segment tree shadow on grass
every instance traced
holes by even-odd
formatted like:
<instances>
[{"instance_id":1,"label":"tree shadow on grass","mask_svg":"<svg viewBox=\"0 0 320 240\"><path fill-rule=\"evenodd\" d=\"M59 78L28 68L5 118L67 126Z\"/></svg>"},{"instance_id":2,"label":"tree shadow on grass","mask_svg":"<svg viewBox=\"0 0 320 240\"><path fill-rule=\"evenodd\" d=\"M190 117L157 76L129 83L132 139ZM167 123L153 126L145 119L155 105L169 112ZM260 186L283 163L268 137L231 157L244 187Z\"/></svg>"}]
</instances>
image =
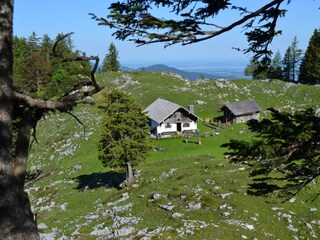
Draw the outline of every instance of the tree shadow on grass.
<instances>
[{"instance_id":1,"label":"tree shadow on grass","mask_svg":"<svg viewBox=\"0 0 320 240\"><path fill-rule=\"evenodd\" d=\"M120 190L123 188L119 185L125 180L125 175L126 174L113 171L109 171L109 172L102 173L98 173L86 174L78 176L74 178L78 183L77 187L75 188L79 190L79 191L83 191L87 189L94 189L102 187L117 188L115 189Z\"/></svg>"}]
</instances>

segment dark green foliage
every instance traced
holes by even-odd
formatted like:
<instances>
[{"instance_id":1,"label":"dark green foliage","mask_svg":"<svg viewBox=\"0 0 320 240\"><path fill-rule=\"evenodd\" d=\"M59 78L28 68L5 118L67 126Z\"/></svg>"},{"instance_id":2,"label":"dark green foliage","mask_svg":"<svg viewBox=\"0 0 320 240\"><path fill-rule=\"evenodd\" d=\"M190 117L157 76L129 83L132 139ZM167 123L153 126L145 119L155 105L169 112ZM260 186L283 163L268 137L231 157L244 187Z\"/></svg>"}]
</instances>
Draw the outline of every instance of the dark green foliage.
<instances>
[{"instance_id":1,"label":"dark green foliage","mask_svg":"<svg viewBox=\"0 0 320 240\"><path fill-rule=\"evenodd\" d=\"M53 40L48 36L50 35L47 34L43 35L42 40L40 47L40 51L42 56L48 61L50 61L50 54L52 50L53 46Z\"/></svg>"},{"instance_id":2,"label":"dark green foliage","mask_svg":"<svg viewBox=\"0 0 320 240\"><path fill-rule=\"evenodd\" d=\"M38 93L44 90L45 86L47 85L50 80L51 71L51 67L50 62L45 59L39 52L31 52L29 55L19 67L23 71L22 75L23 77L19 83L18 86L23 89L23 91L31 93Z\"/></svg>"},{"instance_id":3,"label":"dark green foliage","mask_svg":"<svg viewBox=\"0 0 320 240\"><path fill-rule=\"evenodd\" d=\"M120 67L120 64L118 60L118 52L115 45L112 43L111 43L108 50L109 50L109 52L105 57L103 61L103 64L101 70L103 72L113 71L114 72L119 71Z\"/></svg>"},{"instance_id":4,"label":"dark green foliage","mask_svg":"<svg viewBox=\"0 0 320 240\"><path fill-rule=\"evenodd\" d=\"M281 57L281 55L279 51L277 51L272 60L270 65L268 66L262 66L260 62L259 62L253 58L250 59L250 63L246 66L245 71L245 75L248 76L252 76L252 78L257 80L269 78L270 79L277 79L281 80L282 78Z\"/></svg>"},{"instance_id":5,"label":"dark green foliage","mask_svg":"<svg viewBox=\"0 0 320 240\"><path fill-rule=\"evenodd\" d=\"M99 152L99 158L102 162L104 166L108 166L114 168L125 168L127 161L133 166L145 159L150 149L150 146L148 141L149 131L149 127L146 126L148 119L146 115L142 112L142 108L136 103L132 97L125 93L118 90L113 90L104 96L104 100L101 109L104 115L101 126L101 137L98 144Z\"/></svg>"},{"instance_id":6,"label":"dark green foliage","mask_svg":"<svg viewBox=\"0 0 320 240\"><path fill-rule=\"evenodd\" d=\"M264 5L263 3L255 9L248 9L244 0L239 7L237 1L227 0L216 0L212 1L204 0L173 1L165 0L127 0L125 1L118 1L110 6L110 12L107 18L99 18L92 13L93 18L99 22L99 25L105 25L116 30L113 34L117 39L124 40L130 40L140 45L163 42L167 46L179 43L185 45L207 40L227 32L240 25L244 27L249 44L248 48L243 50L245 53L252 52L255 54L253 58L261 60L262 66L270 65L270 57L272 53L269 46L275 36L279 35L282 32L276 29L277 20L285 15L286 10L281 8L281 4L288 4L291 2L285 0L269 1ZM230 14L237 15L237 19L224 27L215 22L217 16L225 11ZM158 8L167 8L168 16L166 19L165 14L157 15L160 11L152 11Z\"/></svg>"},{"instance_id":7,"label":"dark green foliage","mask_svg":"<svg viewBox=\"0 0 320 240\"><path fill-rule=\"evenodd\" d=\"M280 197L288 199L297 194L302 188L306 186L320 175L320 118L316 116L314 109L309 109L299 112L293 114L270 109L272 116L272 120L266 119L260 122L254 121L248 123L250 130L257 134L255 138L249 142L245 141L232 140L228 143L221 146L227 147L232 151L225 154L230 155L230 161L234 163L241 163L250 166L250 175L253 179L254 183L250 186L249 193L256 195L264 195L275 194Z\"/></svg>"},{"instance_id":8,"label":"dark green foliage","mask_svg":"<svg viewBox=\"0 0 320 240\"><path fill-rule=\"evenodd\" d=\"M301 62L303 53L303 51L297 47L298 44L297 37L294 37L293 41L292 41L290 46L286 50L282 64L283 64L283 79L286 81L290 81L292 82L297 81L297 77L299 72L299 66Z\"/></svg>"},{"instance_id":9,"label":"dark green foliage","mask_svg":"<svg viewBox=\"0 0 320 240\"><path fill-rule=\"evenodd\" d=\"M244 71L246 77L247 76L252 76L252 78L256 80L265 79L267 78L267 70L259 71L259 62L253 58L252 59L251 57L250 62L246 67Z\"/></svg>"},{"instance_id":10,"label":"dark green foliage","mask_svg":"<svg viewBox=\"0 0 320 240\"><path fill-rule=\"evenodd\" d=\"M282 69L281 56L280 51L277 51L274 56L271 63L270 67L268 71L268 78L273 79L277 79L282 80L283 76L282 75Z\"/></svg>"},{"instance_id":11,"label":"dark green foliage","mask_svg":"<svg viewBox=\"0 0 320 240\"><path fill-rule=\"evenodd\" d=\"M282 62L283 68L283 79L286 81L290 81L291 79L291 68L292 70L291 54L290 47L288 47L286 51Z\"/></svg>"},{"instance_id":12,"label":"dark green foliage","mask_svg":"<svg viewBox=\"0 0 320 240\"><path fill-rule=\"evenodd\" d=\"M14 57L14 70L13 74L14 82L14 86L16 90L25 92L32 95L48 98L55 97L62 94L67 90L72 88L73 84L79 81L79 75L88 76L91 70L90 64L87 62L67 62L59 57L52 57L53 40L46 34L41 39L34 31L28 39L21 37L14 37L13 49ZM69 35L67 39L63 39L59 45L57 51L64 56L70 58L83 57L82 53L73 50L72 40ZM60 38L63 34L59 34L56 39Z\"/></svg>"},{"instance_id":13,"label":"dark green foliage","mask_svg":"<svg viewBox=\"0 0 320 240\"><path fill-rule=\"evenodd\" d=\"M309 84L319 84L320 82L320 31L319 29L315 29L313 34L310 39L308 47L306 51L300 67L300 69L299 82Z\"/></svg>"}]
</instances>

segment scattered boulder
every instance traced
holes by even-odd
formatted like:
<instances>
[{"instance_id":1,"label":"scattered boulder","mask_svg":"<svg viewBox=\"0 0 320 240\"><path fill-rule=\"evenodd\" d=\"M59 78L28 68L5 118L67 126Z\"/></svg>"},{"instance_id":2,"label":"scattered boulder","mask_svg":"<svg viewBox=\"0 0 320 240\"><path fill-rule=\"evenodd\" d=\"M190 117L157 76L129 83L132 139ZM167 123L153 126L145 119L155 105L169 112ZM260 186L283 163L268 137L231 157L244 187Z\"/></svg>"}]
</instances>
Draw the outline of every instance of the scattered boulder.
<instances>
[{"instance_id":1,"label":"scattered boulder","mask_svg":"<svg viewBox=\"0 0 320 240\"><path fill-rule=\"evenodd\" d=\"M159 207L163 209L168 211L172 211L173 210L175 206L173 205L172 204L171 202L167 204L160 204Z\"/></svg>"},{"instance_id":2,"label":"scattered boulder","mask_svg":"<svg viewBox=\"0 0 320 240\"><path fill-rule=\"evenodd\" d=\"M201 209L202 204L200 203L202 202L197 203L192 202L188 203L188 207L187 205L188 210L192 211L193 210L197 210Z\"/></svg>"},{"instance_id":3,"label":"scattered boulder","mask_svg":"<svg viewBox=\"0 0 320 240\"><path fill-rule=\"evenodd\" d=\"M167 195L163 195L158 193L153 193L150 198L150 201L155 201L161 199L166 199L167 197Z\"/></svg>"},{"instance_id":4,"label":"scattered boulder","mask_svg":"<svg viewBox=\"0 0 320 240\"><path fill-rule=\"evenodd\" d=\"M158 146L154 146L153 149L155 152L162 152L165 150L163 148Z\"/></svg>"},{"instance_id":5,"label":"scattered boulder","mask_svg":"<svg viewBox=\"0 0 320 240\"><path fill-rule=\"evenodd\" d=\"M181 200L185 200L187 197L186 195L181 195L180 198Z\"/></svg>"},{"instance_id":6,"label":"scattered boulder","mask_svg":"<svg viewBox=\"0 0 320 240\"><path fill-rule=\"evenodd\" d=\"M83 166L79 163L78 163L74 165L73 168L73 169L77 171L81 171L83 168Z\"/></svg>"},{"instance_id":7,"label":"scattered boulder","mask_svg":"<svg viewBox=\"0 0 320 240\"><path fill-rule=\"evenodd\" d=\"M231 191L230 193L220 194L219 195L220 198L225 199L230 197L233 193Z\"/></svg>"},{"instance_id":8,"label":"scattered boulder","mask_svg":"<svg viewBox=\"0 0 320 240\"><path fill-rule=\"evenodd\" d=\"M47 224L41 223L37 226L39 230L42 229L46 229L49 228L45 225Z\"/></svg>"},{"instance_id":9,"label":"scattered boulder","mask_svg":"<svg viewBox=\"0 0 320 240\"><path fill-rule=\"evenodd\" d=\"M172 217L175 218L181 218L185 215L184 214L177 212L176 212L172 214Z\"/></svg>"},{"instance_id":10,"label":"scattered boulder","mask_svg":"<svg viewBox=\"0 0 320 240\"><path fill-rule=\"evenodd\" d=\"M223 212L222 215L223 217L227 217L232 214L229 212Z\"/></svg>"},{"instance_id":11,"label":"scattered boulder","mask_svg":"<svg viewBox=\"0 0 320 240\"><path fill-rule=\"evenodd\" d=\"M207 102L200 100L196 100L196 104L199 105L206 105L207 103Z\"/></svg>"},{"instance_id":12,"label":"scattered boulder","mask_svg":"<svg viewBox=\"0 0 320 240\"><path fill-rule=\"evenodd\" d=\"M286 91L290 88L295 85L295 83L289 82L285 84L284 89Z\"/></svg>"},{"instance_id":13,"label":"scattered boulder","mask_svg":"<svg viewBox=\"0 0 320 240\"><path fill-rule=\"evenodd\" d=\"M223 88L224 87L224 83L221 81L217 81L219 80L215 81L215 85L219 88Z\"/></svg>"}]
</instances>

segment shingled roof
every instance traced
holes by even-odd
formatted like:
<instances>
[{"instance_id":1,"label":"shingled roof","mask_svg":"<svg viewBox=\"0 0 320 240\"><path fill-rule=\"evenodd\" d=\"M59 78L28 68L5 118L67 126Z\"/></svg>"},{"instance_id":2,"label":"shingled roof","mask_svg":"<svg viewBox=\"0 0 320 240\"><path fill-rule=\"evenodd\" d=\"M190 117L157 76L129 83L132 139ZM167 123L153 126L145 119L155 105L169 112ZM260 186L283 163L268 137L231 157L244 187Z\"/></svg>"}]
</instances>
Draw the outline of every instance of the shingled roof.
<instances>
[{"instance_id":1,"label":"shingled roof","mask_svg":"<svg viewBox=\"0 0 320 240\"><path fill-rule=\"evenodd\" d=\"M238 116L244 115L251 114L258 112L259 112L263 109L253 100L248 100L244 101L228 103L224 104L223 109L224 107L229 109L233 115Z\"/></svg>"},{"instance_id":2,"label":"shingled roof","mask_svg":"<svg viewBox=\"0 0 320 240\"><path fill-rule=\"evenodd\" d=\"M189 112L188 110L175 103L169 101L161 98L159 98L155 101L144 110L144 111L149 118L160 124L162 122L168 118L168 117L179 109L181 108L187 110L185 111ZM193 115L198 118L198 117L191 113Z\"/></svg>"}]
</instances>

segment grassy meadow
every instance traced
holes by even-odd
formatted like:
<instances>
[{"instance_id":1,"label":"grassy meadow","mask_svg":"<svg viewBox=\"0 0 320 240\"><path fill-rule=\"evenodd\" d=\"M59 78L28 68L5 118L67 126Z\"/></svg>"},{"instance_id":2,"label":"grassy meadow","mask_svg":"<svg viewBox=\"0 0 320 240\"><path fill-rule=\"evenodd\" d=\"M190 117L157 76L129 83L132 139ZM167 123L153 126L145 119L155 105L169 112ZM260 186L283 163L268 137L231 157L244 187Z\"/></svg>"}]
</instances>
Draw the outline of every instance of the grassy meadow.
<instances>
[{"instance_id":1,"label":"grassy meadow","mask_svg":"<svg viewBox=\"0 0 320 240\"><path fill-rule=\"evenodd\" d=\"M311 198L320 190L317 180L288 202L283 203L278 199L250 196L246 192L249 181L247 169L240 165L230 164L224 154L227 150L219 147L231 139L249 140L252 135L245 124L241 124L224 126L217 134L212 134L213 130L199 122L202 144L198 145L198 138L191 138L187 144L181 138L156 140L150 140L157 151L152 151L147 159L135 168L136 181L132 187L126 188L122 185L123 172L103 167L97 157L97 142L99 138L99 124L102 114L98 109L102 94L95 96L97 102L96 106L80 105L73 112L82 122L84 126L80 125L72 116L65 114L58 114L50 116L40 122L37 132L38 144L33 144L29 161L29 169L33 172L40 170L43 177L28 188L42 239L222 239L318 239L320 235L320 197L311 202ZM173 74L167 73L129 72L125 73L101 73L98 77L99 82L108 90L116 87L129 92L144 108L160 97L175 102L185 107L191 104L195 106L195 113L203 119L221 116L219 110L224 103L252 98L264 109L262 117L268 117L267 108L272 107L287 111L292 111L309 107L320 107L320 86L299 85L278 81L255 81L242 79L225 81L218 81L202 79L195 81L184 80ZM197 100L207 103L200 105L195 104Z\"/></svg>"}]
</instances>

